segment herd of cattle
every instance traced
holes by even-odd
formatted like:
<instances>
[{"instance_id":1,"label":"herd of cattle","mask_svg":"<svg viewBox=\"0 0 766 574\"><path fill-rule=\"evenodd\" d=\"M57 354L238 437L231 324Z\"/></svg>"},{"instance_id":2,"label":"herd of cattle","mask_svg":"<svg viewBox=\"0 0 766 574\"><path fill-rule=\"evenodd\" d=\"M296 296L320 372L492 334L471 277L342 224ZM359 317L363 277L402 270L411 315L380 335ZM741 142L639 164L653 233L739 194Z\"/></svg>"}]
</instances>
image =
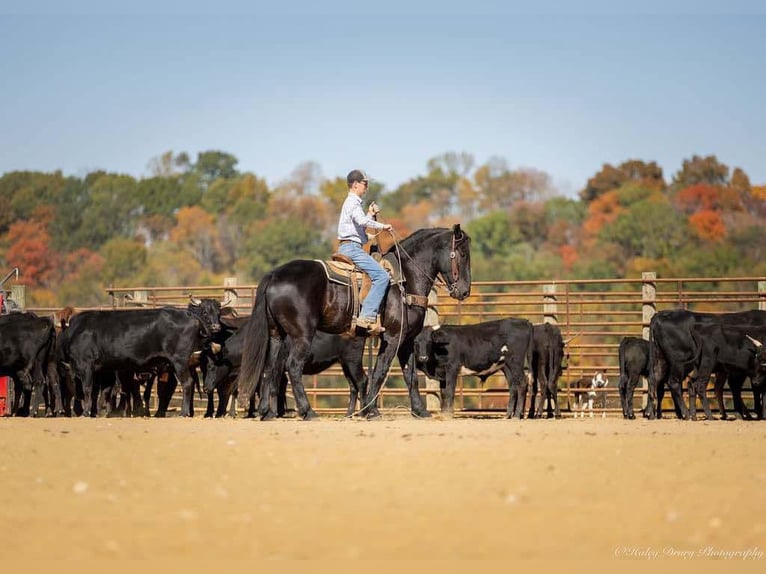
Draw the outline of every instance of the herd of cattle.
<instances>
[{"instance_id":1,"label":"herd of cattle","mask_svg":"<svg viewBox=\"0 0 766 574\"><path fill-rule=\"evenodd\" d=\"M164 417L179 381L183 392L181 416L193 416L193 392L200 387L198 371L202 373L208 404L205 416L226 416L230 397L235 396L244 340L244 319L233 313L229 300L191 299L187 309L172 308L71 312L70 308L59 314L59 322L24 311L0 316L0 375L12 377L15 391L10 413L17 415L37 414L40 401L45 401L45 414L94 416L98 413L149 416L149 399L156 380L158 399L156 416ZM742 398L743 383L750 378L757 419L766 419L766 311L714 314L676 310L657 312L650 324L650 341L626 336L619 345L619 393L624 418L634 419L633 394L641 377L647 378L649 391L644 416L659 419L665 386L671 390L677 417L695 419L698 395L707 419L713 418L706 391L711 374L715 374L715 394L722 419L727 417L723 397L723 386L728 382L738 417L752 418ZM443 413L452 413L458 375L475 375L483 381L496 372L503 372L509 385L508 418L560 417L558 382L568 358L567 342L554 324L533 325L525 319L509 318L481 323L424 328L416 340L411 365L441 383ZM358 391L366 388L367 376L346 335L316 334L304 374L316 374L338 363L351 384L347 415L356 413ZM572 410L592 409L594 397L604 397L608 379L600 372L593 377L576 380L571 386L577 404ZM287 376L282 373L276 407L278 414L284 414ZM689 407L684 400L681 383L688 377ZM252 397L247 414L254 416ZM527 392L531 387L531 396L527 407Z\"/></svg>"}]
</instances>

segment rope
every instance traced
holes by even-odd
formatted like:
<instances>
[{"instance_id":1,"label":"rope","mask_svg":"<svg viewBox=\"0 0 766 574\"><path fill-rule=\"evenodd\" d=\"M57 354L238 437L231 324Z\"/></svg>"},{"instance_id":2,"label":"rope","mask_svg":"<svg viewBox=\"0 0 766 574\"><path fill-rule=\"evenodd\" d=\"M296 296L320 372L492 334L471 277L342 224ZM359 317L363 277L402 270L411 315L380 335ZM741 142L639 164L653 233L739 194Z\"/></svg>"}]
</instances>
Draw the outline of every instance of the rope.
<instances>
[{"instance_id":1,"label":"rope","mask_svg":"<svg viewBox=\"0 0 766 574\"><path fill-rule=\"evenodd\" d=\"M404 288L401 282L399 284L399 288L402 299L401 306L400 329L396 349L394 354L394 358L398 357L398 352L401 344L404 324L404 318L406 302ZM384 379L375 395L368 403L364 405L358 410L352 413L349 418L357 415L361 413L376 402L378 397L385 386L390 375L391 368L393 364L393 359L386 372ZM396 248L400 269L401 267L401 259L399 243L393 233L391 232ZM371 373L369 379L371 378Z\"/></svg>"}]
</instances>

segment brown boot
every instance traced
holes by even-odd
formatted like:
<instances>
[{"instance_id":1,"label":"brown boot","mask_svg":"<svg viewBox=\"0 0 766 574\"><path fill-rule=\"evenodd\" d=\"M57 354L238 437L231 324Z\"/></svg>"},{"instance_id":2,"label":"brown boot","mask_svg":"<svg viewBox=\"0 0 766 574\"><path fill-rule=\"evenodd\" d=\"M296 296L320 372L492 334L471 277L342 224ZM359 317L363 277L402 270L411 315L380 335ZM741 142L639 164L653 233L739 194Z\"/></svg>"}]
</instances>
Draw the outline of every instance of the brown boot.
<instances>
[{"instance_id":1,"label":"brown boot","mask_svg":"<svg viewBox=\"0 0 766 574\"><path fill-rule=\"evenodd\" d=\"M362 317L358 317L356 321L356 326L367 331L370 335L377 335L383 332L385 332L385 328L381 324L379 318L373 319Z\"/></svg>"}]
</instances>

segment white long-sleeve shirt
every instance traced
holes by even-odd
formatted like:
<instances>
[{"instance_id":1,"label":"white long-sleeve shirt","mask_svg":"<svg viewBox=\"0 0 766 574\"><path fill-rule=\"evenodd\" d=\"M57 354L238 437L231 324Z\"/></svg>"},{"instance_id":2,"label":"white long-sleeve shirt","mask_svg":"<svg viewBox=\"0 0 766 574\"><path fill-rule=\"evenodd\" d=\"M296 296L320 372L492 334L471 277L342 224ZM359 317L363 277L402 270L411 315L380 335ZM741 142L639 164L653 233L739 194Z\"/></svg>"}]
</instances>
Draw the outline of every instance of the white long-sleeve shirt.
<instances>
[{"instance_id":1,"label":"white long-sleeve shirt","mask_svg":"<svg viewBox=\"0 0 766 574\"><path fill-rule=\"evenodd\" d=\"M384 229L385 225L378 222L366 214L362 208L362 198L353 193L349 193L343 204L338 224L337 234L338 240L351 240L364 245L368 239L365 231L365 227L369 227L377 229Z\"/></svg>"}]
</instances>

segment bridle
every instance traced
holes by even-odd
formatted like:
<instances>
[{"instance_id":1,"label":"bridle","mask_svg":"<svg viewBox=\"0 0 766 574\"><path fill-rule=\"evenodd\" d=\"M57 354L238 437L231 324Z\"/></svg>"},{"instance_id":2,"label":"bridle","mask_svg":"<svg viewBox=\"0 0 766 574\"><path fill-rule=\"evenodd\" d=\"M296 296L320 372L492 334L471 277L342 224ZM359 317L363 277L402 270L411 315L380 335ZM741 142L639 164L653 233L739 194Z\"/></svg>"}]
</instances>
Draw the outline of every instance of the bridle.
<instances>
[{"instance_id":1,"label":"bridle","mask_svg":"<svg viewBox=\"0 0 766 574\"><path fill-rule=\"evenodd\" d=\"M452 284L446 281L448 292L452 295L456 289L459 278L459 270L456 247L457 243L457 239L454 233L452 235L451 250L449 255L451 263ZM460 238L463 239L463 234L461 230Z\"/></svg>"}]
</instances>

